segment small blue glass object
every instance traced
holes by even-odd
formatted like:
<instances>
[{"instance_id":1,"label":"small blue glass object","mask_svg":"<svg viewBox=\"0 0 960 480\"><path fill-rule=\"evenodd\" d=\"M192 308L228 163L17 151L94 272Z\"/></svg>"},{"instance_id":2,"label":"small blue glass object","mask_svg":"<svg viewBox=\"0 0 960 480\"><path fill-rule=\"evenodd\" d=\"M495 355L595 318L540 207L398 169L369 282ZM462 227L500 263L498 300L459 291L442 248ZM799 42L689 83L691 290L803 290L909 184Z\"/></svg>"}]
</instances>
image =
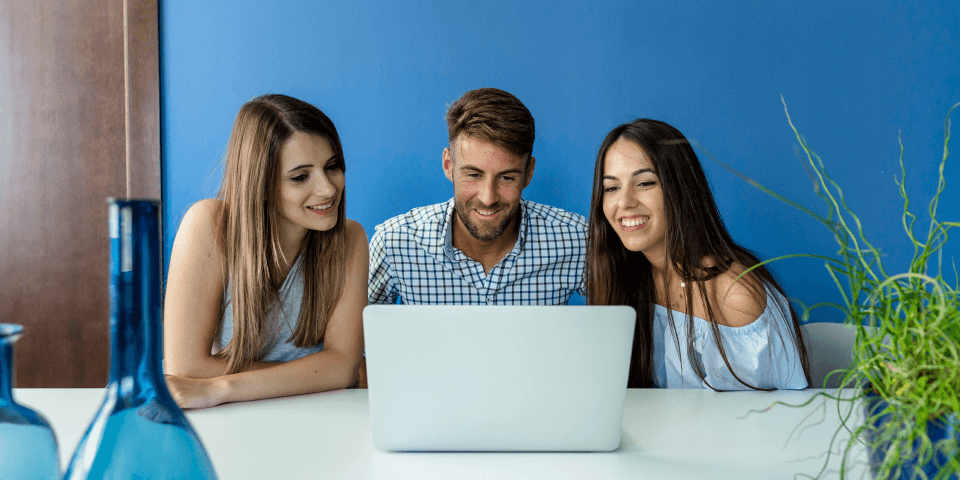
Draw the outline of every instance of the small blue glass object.
<instances>
[{"instance_id":1,"label":"small blue glass object","mask_svg":"<svg viewBox=\"0 0 960 480\"><path fill-rule=\"evenodd\" d=\"M0 479L59 479L59 458L56 438L48 421L40 414L15 402L12 393L14 375L13 344L22 334L23 327L19 325L0 323Z\"/></svg>"},{"instance_id":2,"label":"small blue glass object","mask_svg":"<svg viewBox=\"0 0 960 480\"><path fill-rule=\"evenodd\" d=\"M212 465L197 435L167 390L161 363L160 245L159 202L152 200L129 200L109 199L111 334L111 356L110 379L103 404L80 443L63 479L216 479Z\"/></svg>"}]
</instances>

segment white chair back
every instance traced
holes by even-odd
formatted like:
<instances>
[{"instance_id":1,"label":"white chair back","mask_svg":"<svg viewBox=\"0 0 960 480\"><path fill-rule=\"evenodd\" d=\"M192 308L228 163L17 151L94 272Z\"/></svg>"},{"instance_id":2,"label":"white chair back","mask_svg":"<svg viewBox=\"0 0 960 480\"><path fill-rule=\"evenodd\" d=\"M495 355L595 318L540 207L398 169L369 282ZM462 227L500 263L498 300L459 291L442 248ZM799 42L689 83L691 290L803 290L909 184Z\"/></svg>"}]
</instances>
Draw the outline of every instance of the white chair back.
<instances>
[{"instance_id":1,"label":"white chair back","mask_svg":"<svg viewBox=\"0 0 960 480\"><path fill-rule=\"evenodd\" d=\"M824 381L832 370L849 368L853 361L853 352L856 336L856 328L852 325L822 322L824 323L809 323L802 326L810 364L812 381L811 388L819 389L824 387ZM826 385L827 388L837 388L844 377L840 374L836 374L830 377Z\"/></svg>"}]
</instances>

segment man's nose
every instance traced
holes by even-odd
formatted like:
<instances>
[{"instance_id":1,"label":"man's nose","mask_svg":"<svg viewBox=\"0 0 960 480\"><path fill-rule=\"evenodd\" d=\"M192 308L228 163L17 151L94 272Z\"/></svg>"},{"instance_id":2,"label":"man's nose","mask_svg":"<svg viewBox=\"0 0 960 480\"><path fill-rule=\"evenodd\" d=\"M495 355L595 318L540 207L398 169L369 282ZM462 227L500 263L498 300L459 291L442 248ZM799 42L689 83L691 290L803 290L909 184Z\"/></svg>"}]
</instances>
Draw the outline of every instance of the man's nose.
<instances>
[{"instance_id":1,"label":"man's nose","mask_svg":"<svg viewBox=\"0 0 960 480\"><path fill-rule=\"evenodd\" d=\"M489 206L497 203L498 198L497 197L495 182L491 180L482 183L477 192L477 198L479 202L486 206Z\"/></svg>"}]
</instances>

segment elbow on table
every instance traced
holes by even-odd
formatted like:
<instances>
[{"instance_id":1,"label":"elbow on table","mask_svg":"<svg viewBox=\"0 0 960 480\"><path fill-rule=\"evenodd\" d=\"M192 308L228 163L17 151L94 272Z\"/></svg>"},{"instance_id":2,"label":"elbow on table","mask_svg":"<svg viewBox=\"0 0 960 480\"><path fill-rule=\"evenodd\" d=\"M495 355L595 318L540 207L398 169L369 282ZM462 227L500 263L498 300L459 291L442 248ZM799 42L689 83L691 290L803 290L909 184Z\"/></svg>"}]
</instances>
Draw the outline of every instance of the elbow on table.
<instances>
[{"instance_id":1,"label":"elbow on table","mask_svg":"<svg viewBox=\"0 0 960 480\"><path fill-rule=\"evenodd\" d=\"M334 369L331 376L328 380L327 385L330 390L335 390L348 388L356 386L358 381L361 362L361 357L352 358L356 356L343 353L338 353L341 357L338 362L338 368Z\"/></svg>"}]
</instances>

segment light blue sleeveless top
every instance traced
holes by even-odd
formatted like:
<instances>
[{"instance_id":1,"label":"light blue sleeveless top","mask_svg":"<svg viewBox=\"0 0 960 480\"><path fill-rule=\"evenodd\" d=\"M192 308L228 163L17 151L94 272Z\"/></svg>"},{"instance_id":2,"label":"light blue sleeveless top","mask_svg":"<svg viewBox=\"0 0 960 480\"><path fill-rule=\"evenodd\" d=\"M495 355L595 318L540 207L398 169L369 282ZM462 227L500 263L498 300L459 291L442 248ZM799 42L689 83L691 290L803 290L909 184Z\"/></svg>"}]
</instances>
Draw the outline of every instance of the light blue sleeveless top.
<instances>
[{"instance_id":1,"label":"light blue sleeveless top","mask_svg":"<svg viewBox=\"0 0 960 480\"><path fill-rule=\"evenodd\" d=\"M313 347L301 348L287 342L296 326L299 316L303 293L303 280L300 268L300 259L298 258L288 274L281 287L279 293L280 300L279 311L275 306L270 313L267 326L268 340L264 345L264 355L261 361L278 362L285 362L297 359L323 350L323 343ZM230 291L228 287L224 301L228 305L224 310L223 318L214 351L218 352L230 342L233 333L232 312L232 304L229 304L230 298Z\"/></svg>"},{"instance_id":2,"label":"light blue sleeveless top","mask_svg":"<svg viewBox=\"0 0 960 480\"><path fill-rule=\"evenodd\" d=\"M718 325L727 359L737 376L754 387L780 389L802 389L807 387L797 347L794 343L788 305L785 298L774 290L767 288L766 308L754 322L739 328ZM694 371L691 360L699 362L703 367L706 383L718 390L749 390L733 376L723 361L709 321L692 316L694 326L693 359L689 358L687 344L687 314L673 310L673 321L676 327L676 338L671 328L667 308L656 304L654 316L654 384L661 388L709 388Z\"/></svg>"}]
</instances>

